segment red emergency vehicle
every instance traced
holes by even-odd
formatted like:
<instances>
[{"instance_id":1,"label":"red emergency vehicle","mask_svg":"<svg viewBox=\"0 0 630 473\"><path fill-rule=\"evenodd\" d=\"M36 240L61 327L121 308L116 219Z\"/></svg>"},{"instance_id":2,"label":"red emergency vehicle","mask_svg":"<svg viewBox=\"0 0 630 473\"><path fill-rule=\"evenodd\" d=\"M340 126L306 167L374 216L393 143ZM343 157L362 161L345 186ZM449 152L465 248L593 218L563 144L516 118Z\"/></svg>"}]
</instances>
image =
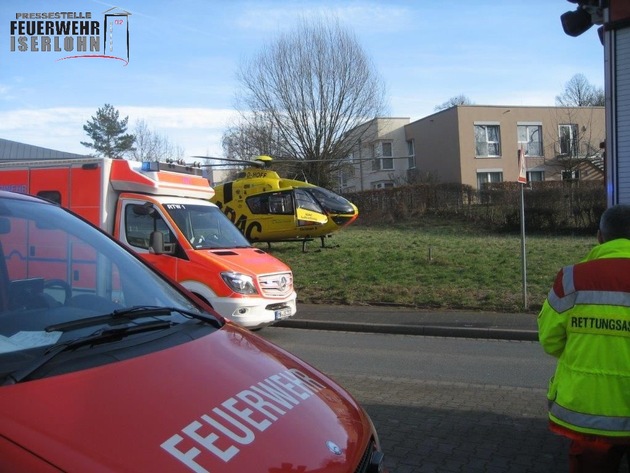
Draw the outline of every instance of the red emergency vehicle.
<instances>
[{"instance_id":1,"label":"red emergency vehicle","mask_svg":"<svg viewBox=\"0 0 630 473\"><path fill-rule=\"evenodd\" d=\"M215 192L199 168L183 165L152 162L136 162L119 159L86 157L77 159L20 161L0 163L0 189L44 197L74 211L129 246L146 260L208 303L223 316L247 328L257 329L294 315L296 311L296 295L293 284L293 274L288 266L262 250L252 246L214 204L208 202Z\"/></svg>"},{"instance_id":2,"label":"red emergency vehicle","mask_svg":"<svg viewBox=\"0 0 630 473\"><path fill-rule=\"evenodd\" d=\"M274 472L374 473L383 471L383 459L375 429L365 411L340 386L293 355L225 319L173 281L158 272L125 245L61 207L32 197L0 191L0 472L195 472L199 473Z\"/></svg>"}]
</instances>

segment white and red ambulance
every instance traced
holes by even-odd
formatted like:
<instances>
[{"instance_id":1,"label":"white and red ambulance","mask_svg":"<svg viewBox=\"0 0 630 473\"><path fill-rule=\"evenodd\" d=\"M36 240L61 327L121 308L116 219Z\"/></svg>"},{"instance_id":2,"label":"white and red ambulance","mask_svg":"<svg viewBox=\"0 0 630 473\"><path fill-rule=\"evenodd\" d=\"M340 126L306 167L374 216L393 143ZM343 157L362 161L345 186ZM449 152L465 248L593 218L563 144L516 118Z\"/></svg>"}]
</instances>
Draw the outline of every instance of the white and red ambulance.
<instances>
[{"instance_id":1,"label":"white and red ambulance","mask_svg":"<svg viewBox=\"0 0 630 473\"><path fill-rule=\"evenodd\" d=\"M293 355L222 317L178 284L155 270L127 246L63 208L33 197L0 191L0 472L50 473L55 472L102 473L106 472L289 473L299 472L370 473L385 471L376 431L366 412L340 386Z\"/></svg>"},{"instance_id":2,"label":"white and red ambulance","mask_svg":"<svg viewBox=\"0 0 630 473\"><path fill-rule=\"evenodd\" d=\"M149 262L208 303L223 316L247 328L257 329L294 315L296 311L296 298L292 272L287 265L259 248L253 247L210 200L215 192L198 167L170 163L138 162L116 159L87 157L61 160L29 160L0 163L0 189L44 197L74 211L129 246Z\"/></svg>"}]
</instances>

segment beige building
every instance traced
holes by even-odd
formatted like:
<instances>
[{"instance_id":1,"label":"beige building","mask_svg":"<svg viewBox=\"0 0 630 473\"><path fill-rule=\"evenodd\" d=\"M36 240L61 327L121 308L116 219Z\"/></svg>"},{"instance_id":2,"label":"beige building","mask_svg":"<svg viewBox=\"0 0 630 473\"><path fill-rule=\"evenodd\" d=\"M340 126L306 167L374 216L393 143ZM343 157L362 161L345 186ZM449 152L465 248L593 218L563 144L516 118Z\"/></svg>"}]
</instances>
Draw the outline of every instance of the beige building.
<instances>
[{"instance_id":1,"label":"beige building","mask_svg":"<svg viewBox=\"0 0 630 473\"><path fill-rule=\"evenodd\" d=\"M517 181L519 175L518 150L522 148L525 154L528 181L575 179L581 180L604 179L601 143L605 141L605 107L550 107L466 105L451 107L411 123L405 118L379 118L366 123L349 161L353 163L353 172L345 172L340 182L340 191L348 192L397 186L417 182L450 182L470 185L476 189L486 182Z\"/></svg>"},{"instance_id":2,"label":"beige building","mask_svg":"<svg viewBox=\"0 0 630 473\"><path fill-rule=\"evenodd\" d=\"M351 152L347 158L347 164L340 174L339 189L345 192L356 192L365 190L389 188L407 183L408 170L413 163L410 159L412 155L405 137L405 126L410 123L410 118L388 118L376 118L358 126L349 133L347 138L353 142Z\"/></svg>"}]
</instances>

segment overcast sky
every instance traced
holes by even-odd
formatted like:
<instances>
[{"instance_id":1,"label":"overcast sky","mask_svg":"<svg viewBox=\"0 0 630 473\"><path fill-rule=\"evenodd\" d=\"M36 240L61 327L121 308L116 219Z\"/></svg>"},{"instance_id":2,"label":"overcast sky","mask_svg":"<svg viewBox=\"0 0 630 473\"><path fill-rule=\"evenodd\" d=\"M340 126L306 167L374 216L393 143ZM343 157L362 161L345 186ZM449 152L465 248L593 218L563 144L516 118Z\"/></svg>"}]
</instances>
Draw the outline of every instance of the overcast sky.
<instances>
[{"instance_id":1,"label":"overcast sky","mask_svg":"<svg viewBox=\"0 0 630 473\"><path fill-rule=\"evenodd\" d=\"M580 72L595 86L604 87L604 57L595 26L575 39L564 34L559 15L576 7L566 0L439 0L391 1L343 0L323 1L161 0L122 0L119 4L90 0L18 0L0 1L0 138L76 153L91 151L79 143L89 140L82 127L107 102L119 110L122 118L129 116L129 131L142 119L149 129L185 150L185 154L222 156L221 135L234 115L234 96L239 86L234 74L242 62L255 56L266 42L273 42L280 32L294 28L300 18L323 14L336 17L354 34L384 80L388 93L389 116L418 119L434 113L436 106L461 93L478 105L553 105L572 76ZM93 20L103 22L105 13L115 7L110 13L128 11L129 61L99 58L60 59L73 55L67 52L18 51L20 31L15 31L13 46L10 25L20 14L55 13L90 13ZM121 56L121 34L113 31L116 55Z\"/></svg>"}]
</instances>

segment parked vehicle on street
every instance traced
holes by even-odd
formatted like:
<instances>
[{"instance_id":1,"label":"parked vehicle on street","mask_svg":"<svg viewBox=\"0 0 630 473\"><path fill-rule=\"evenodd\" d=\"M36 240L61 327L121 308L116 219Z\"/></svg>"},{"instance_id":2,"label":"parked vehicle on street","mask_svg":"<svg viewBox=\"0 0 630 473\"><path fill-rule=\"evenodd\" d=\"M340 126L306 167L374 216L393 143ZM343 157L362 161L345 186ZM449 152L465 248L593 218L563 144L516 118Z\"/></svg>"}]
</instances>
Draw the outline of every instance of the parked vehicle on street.
<instances>
[{"instance_id":1,"label":"parked vehicle on street","mask_svg":"<svg viewBox=\"0 0 630 473\"><path fill-rule=\"evenodd\" d=\"M200 168L172 163L138 162L116 159L87 157L61 160L25 160L0 163L0 189L25 193L46 198L74 211L129 246L146 260L204 300L223 316L247 328L258 329L294 315L296 311L296 296L292 272L287 265L259 248L253 247L216 205L208 201L215 193Z\"/></svg>"},{"instance_id":2,"label":"parked vehicle on street","mask_svg":"<svg viewBox=\"0 0 630 473\"><path fill-rule=\"evenodd\" d=\"M293 355L224 318L176 282L156 270L125 245L63 207L29 196L0 191L0 471L37 473L42 472L286 472L369 473L383 471L383 458L375 430L366 412L340 386Z\"/></svg>"}]
</instances>

